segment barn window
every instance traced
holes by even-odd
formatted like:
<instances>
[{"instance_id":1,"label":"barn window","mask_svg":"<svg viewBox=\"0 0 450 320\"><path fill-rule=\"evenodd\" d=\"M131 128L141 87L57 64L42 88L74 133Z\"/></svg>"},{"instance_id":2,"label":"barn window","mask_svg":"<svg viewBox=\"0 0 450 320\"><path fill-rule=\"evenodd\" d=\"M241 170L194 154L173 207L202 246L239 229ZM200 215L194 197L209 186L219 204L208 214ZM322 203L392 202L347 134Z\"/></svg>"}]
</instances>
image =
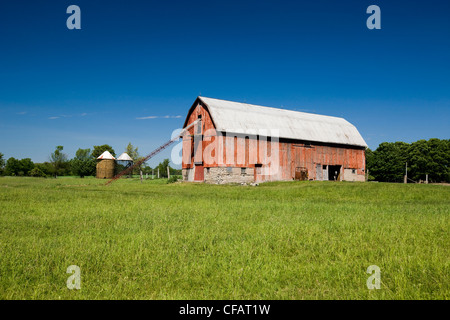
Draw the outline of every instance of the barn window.
<instances>
[{"instance_id":1,"label":"barn window","mask_svg":"<svg viewBox=\"0 0 450 320\"><path fill-rule=\"evenodd\" d=\"M208 166L206 169L207 174L211 173L210 172L210 168Z\"/></svg>"},{"instance_id":2,"label":"barn window","mask_svg":"<svg viewBox=\"0 0 450 320\"><path fill-rule=\"evenodd\" d=\"M231 174L232 172L232 167L227 167L226 170L227 168L227 173Z\"/></svg>"},{"instance_id":3,"label":"barn window","mask_svg":"<svg viewBox=\"0 0 450 320\"><path fill-rule=\"evenodd\" d=\"M304 144L305 147L310 148L311 147L311 143L308 142Z\"/></svg>"},{"instance_id":4,"label":"barn window","mask_svg":"<svg viewBox=\"0 0 450 320\"><path fill-rule=\"evenodd\" d=\"M241 168L241 174L244 175L246 174L246 168Z\"/></svg>"},{"instance_id":5,"label":"barn window","mask_svg":"<svg viewBox=\"0 0 450 320\"><path fill-rule=\"evenodd\" d=\"M198 120L199 120L197 124L197 134L201 134L202 132L201 133L202 129L202 122L201 124L202 116L200 115L198 115Z\"/></svg>"},{"instance_id":6,"label":"barn window","mask_svg":"<svg viewBox=\"0 0 450 320\"><path fill-rule=\"evenodd\" d=\"M323 170L326 170L327 169L327 165L323 165Z\"/></svg>"},{"instance_id":7,"label":"barn window","mask_svg":"<svg viewBox=\"0 0 450 320\"><path fill-rule=\"evenodd\" d=\"M356 174L356 169L352 169L352 174Z\"/></svg>"}]
</instances>

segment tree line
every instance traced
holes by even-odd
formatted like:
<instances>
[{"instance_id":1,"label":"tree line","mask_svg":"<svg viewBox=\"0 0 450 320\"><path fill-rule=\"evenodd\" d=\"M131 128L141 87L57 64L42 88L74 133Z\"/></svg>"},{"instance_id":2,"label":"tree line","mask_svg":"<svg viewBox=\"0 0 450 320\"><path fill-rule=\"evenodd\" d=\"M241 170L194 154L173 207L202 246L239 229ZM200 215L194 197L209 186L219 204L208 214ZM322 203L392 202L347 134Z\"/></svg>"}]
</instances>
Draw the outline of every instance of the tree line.
<instances>
[{"instance_id":1,"label":"tree line","mask_svg":"<svg viewBox=\"0 0 450 320\"><path fill-rule=\"evenodd\" d=\"M67 155L63 152L64 146L57 146L54 152L50 154L49 161L42 163L35 163L29 158L19 160L12 157L7 160L4 159L4 155L0 152L0 175L11 176L49 177L68 176L78 176L82 178L89 176L95 176L96 170L97 158L107 150L116 158L116 153L110 145L105 144L100 146L94 146L92 150L90 148L77 150L74 158L69 159ZM159 168L159 177L163 178L167 178L167 170L168 166L170 175L181 175L181 170L174 169L169 166L169 159L165 159L154 168L152 168L144 163L133 170L132 174L150 174L154 173L156 175ZM129 143L125 151L135 162L142 159L138 152L138 148ZM118 166L118 171L126 168Z\"/></svg>"},{"instance_id":2,"label":"tree line","mask_svg":"<svg viewBox=\"0 0 450 320\"><path fill-rule=\"evenodd\" d=\"M427 175L430 182L450 182L450 140L431 139L427 140L420 140L412 143L398 142L382 142L376 150L366 149L366 166L369 176L369 180L374 180L382 182L403 182L406 164L408 164L408 178L415 181L425 180ZM82 177L89 176L95 176L97 159L104 151L109 151L115 158L116 154L112 147L106 144L99 146L95 146L91 149L78 149L73 159L68 159L67 155L63 153L63 146L57 146L55 150L50 156L48 162L34 164L29 157L21 160L10 158L6 161L0 152L0 175L17 176L50 177L73 175ZM169 166L169 159L166 159L153 168L144 164L134 170L133 174L137 174L141 171L145 174L157 174L159 168L159 177L167 178L167 167L171 175L181 175L181 170L174 169ZM135 162L142 159L137 149L130 142L125 150Z\"/></svg>"},{"instance_id":3,"label":"tree line","mask_svg":"<svg viewBox=\"0 0 450 320\"><path fill-rule=\"evenodd\" d=\"M429 182L450 182L450 139L438 139L434 138L429 140L420 140L412 143L398 142L387 142L381 143L375 151L366 148L366 165L369 175L369 180L374 180L382 182L403 182L407 163L408 169L407 173L409 179L416 182L425 181L427 174Z\"/></svg>"}]
</instances>

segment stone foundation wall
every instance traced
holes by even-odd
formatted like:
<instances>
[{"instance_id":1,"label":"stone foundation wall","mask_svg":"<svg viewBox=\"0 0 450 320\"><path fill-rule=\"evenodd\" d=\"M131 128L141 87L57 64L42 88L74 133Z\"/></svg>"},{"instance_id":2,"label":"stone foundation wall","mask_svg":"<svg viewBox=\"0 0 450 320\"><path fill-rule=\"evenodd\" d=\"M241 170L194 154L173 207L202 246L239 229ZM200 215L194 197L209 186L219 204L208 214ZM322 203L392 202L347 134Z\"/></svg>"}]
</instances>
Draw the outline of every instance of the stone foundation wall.
<instances>
[{"instance_id":1,"label":"stone foundation wall","mask_svg":"<svg viewBox=\"0 0 450 320\"><path fill-rule=\"evenodd\" d=\"M355 173L351 172L354 170L350 169L344 169L344 173L343 180L346 181L352 181L365 182L365 176L363 175L357 174L357 170L355 168Z\"/></svg>"},{"instance_id":2,"label":"stone foundation wall","mask_svg":"<svg viewBox=\"0 0 450 320\"><path fill-rule=\"evenodd\" d=\"M207 168L204 168L205 172L204 173L204 181L207 183L216 184L239 183L250 183L254 182L254 168L245 168L245 174L241 174L241 168L237 167L213 167L209 169L209 173Z\"/></svg>"},{"instance_id":3,"label":"stone foundation wall","mask_svg":"<svg viewBox=\"0 0 450 320\"><path fill-rule=\"evenodd\" d=\"M240 167L213 167L209 168L204 168L204 183L216 184L239 183L245 183L249 184L255 182L254 177L254 168L245 168L245 173L243 174ZM354 181L365 182L365 176L360 174L354 173L353 174L352 169L343 169L343 175L342 180L347 181ZM182 169L183 181L194 181L194 169Z\"/></svg>"}]
</instances>

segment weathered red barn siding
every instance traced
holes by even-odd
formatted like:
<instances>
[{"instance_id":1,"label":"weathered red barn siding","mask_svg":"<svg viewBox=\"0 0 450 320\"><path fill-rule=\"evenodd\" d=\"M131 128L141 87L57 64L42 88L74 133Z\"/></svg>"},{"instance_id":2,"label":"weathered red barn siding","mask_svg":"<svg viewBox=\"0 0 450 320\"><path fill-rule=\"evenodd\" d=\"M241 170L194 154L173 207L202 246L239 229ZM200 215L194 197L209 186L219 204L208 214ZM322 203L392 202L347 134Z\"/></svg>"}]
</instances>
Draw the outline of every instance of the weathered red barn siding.
<instances>
[{"instance_id":1,"label":"weathered red barn siding","mask_svg":"<svg viewBox=\"0 0 450 320\"><path fill-rule=\"evenodd\" d=\"M194 144L197 125L193 126L183 137L182 169L194 169L196 163L199 169L219 167L254 168L254 180L258 182L280 180L294 180L296 168L307 168L309 179L316 180L316 165L341 165L341 179L345 169L355 169L357 175L365 175L365 149L361 147L325 144L312 142L306 145L301 141L281 140L272 146L260 143L253 137L231 136L217 135L211 115L201 102L197 101L190 111L186 125L190 124L195 121L201 116L201 132L203 141ZM272 149L278 150L279 158L279 165L266 164L265 159L271 156ZM204 152L214 145L216 150L209 156L210 152ZM198 178L204 176L195 171L194 176ZM269 170L269 174L263 175L263 170Z\"/></svg>"},{"instance_id":2,"label":"weathered red barn siding","mask_svg":"<svg viewBox=\"0 0 450 320\"><path fill-rule=\"evenodd\" d=\"M205 149L209 144L215 140L215 137L210 135L206 136L204 134L215 130L215 128L208 110L198 103L192 110L188 117L188 125L192 123L197 120L200 115L201 117L201 132L197 132L197 126L195 125L187 131L189 132L183 136L182 167L184 169L189 168L193 168L195 162L199 162L203 161L202 156ZM194 133L204 135L200 146L194 146Z\"/></svg>"},{"instance_id":3,"label":"weathered red barn siding","mask_svg":"<svg viewBox=\"0 0 450 320\"><path fill-rule=\"evenodd\" d=\"M311 146L306 146L302 144L291 143L291 149L294 156L291 160L291 176L294 176L295 168L297 167L306 168L308 171L308 179L317 179L316 174L316 165L338 165L342 166L341 170L343 175L343 169L355 169L357 170L356 174L360 175L364 175L365 165L365 150L361 148L354 148L347 146L333 146L315 145L312 142ZM289 158L285 152L280 156Z\"/></svg>"}]
</instances>

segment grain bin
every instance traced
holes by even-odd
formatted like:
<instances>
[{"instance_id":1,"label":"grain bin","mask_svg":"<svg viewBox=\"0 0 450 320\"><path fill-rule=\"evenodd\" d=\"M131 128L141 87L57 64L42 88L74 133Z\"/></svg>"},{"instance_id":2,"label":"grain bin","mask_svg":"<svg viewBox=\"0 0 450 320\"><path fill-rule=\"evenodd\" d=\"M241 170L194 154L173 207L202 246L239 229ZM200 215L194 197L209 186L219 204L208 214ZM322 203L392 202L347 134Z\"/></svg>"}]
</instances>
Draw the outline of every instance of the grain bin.
<instances>
[{"instance_id":1,"label":"grain bin","mask_svg":"<svg viewBox=\"0 0 450 320\"><path fill-rule=\"evenodd\" d=\"M116 174L117 174L128 168L133 165L133 160L128 154L124 152L116 159ZM130 171L129 176L132 177L132 172L131 173Z\"/></svg>"},{"instance_id":2,"label":"grain bin","mask_svg":"<svg viewBox=\"0 0 450 320\"><path fill-rule=\"evenodd\" d=\"M114 177L115 169L115 159L111 154L110 152L106 151L96 159L100 161L98 162L96 168L96 178L101 179L111 179Z\"/></svg>"}]
</instances>

